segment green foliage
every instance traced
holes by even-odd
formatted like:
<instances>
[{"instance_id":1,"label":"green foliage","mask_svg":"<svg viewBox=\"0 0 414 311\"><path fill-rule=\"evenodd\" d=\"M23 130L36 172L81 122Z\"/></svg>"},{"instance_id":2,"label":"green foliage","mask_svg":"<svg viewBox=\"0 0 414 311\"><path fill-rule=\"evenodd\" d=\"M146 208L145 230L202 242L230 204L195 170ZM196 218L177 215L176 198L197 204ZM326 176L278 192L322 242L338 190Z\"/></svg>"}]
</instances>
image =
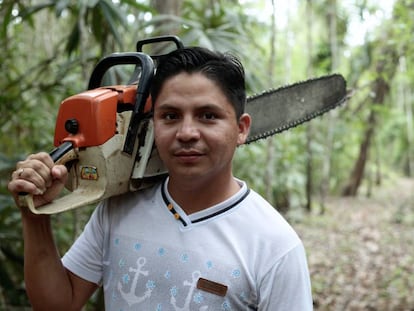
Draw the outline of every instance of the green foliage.
<instances>
[{"instance_id":1,"label":"green foliage","mask_svg":"<svg viewBox=\"0 0 414 311\"><path fill-rule=\"evenodd\" d=\"M0 222L1 226L0 235L0 309L6 305L27 305L27 299L24 294L24 288L22 282L23 274L23 242L20 233L21 232L20 217L14 204L12 198L8 194L5 186L9 176L17 160L16 158L9 158L0 152Z\"/></svg>"},{"instance_id":2,"label":"green foliage","mask_svg":"<svg viewBox=\"0 0 414 311\"><path fill-rule=\"evenodd\" d=\"M325 72L329 72L332 67L332 59L331 50L329 46L326 42L323 42L318 46L316 55L314 56L313 63L312 62L313 67L321 69Z\"/></svg>"},{"instance_id":3,"label":"green foliage","mask_svg":"<svg viewBox=\"0 0 414 311\"><path fill-rule=\"evenodd\" d=\"M304 191L303 193L305 180L304 177L304 164L306 161L306 155L302 152L304 141L302 135L296 135L304 129L297 128L291 130L283 135L273 137L245 146L241 146L237 151L235 159L234 167L237 177L247 181L251 187L261 194L266 196L266 190L269 185L265 177L265 170L269 157L269 153L274 154L273 167L275 174L275 178L270 181L273 195L268 200L277 208L282 210L290 206L298 208L303 206Z\"/></svg>"}]
</instances>

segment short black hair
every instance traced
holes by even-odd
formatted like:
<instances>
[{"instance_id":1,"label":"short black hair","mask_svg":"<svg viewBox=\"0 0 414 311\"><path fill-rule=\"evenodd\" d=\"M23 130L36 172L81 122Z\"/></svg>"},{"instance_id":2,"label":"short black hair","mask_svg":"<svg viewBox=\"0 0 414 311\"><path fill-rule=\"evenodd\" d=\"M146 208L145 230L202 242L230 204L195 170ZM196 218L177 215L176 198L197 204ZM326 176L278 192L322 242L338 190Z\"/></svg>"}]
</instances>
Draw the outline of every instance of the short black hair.
<instances>
[{"instance_id":1,"label":"short black hair","mask_svg":"<svg viewBox=\"0 0 414 311\"><path fill-rule=\"evenodd\" d=\"M205 48L199 47L188 47L179 49L173 51L159 59L159 61L153 81L152 80L151 93L152 101L154 105L164 83L170 78L183 72L190 73L201 73L214 82L219 87L235 109L237 120L244 112L246 100L245 75L243 66L239 59L232 54L226 53L215 52Z\"/></svg>"}]
</instances>

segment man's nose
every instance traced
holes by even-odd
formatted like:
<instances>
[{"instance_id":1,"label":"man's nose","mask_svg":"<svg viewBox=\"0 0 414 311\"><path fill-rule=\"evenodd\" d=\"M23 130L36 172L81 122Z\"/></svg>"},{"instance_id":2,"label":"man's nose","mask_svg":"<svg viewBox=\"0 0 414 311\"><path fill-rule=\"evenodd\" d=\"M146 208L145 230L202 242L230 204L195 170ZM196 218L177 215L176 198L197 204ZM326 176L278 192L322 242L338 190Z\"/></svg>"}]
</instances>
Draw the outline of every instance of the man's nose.
<instances>
[{"instance_id":1,"label":"man's nose","mask_svg":"<svg viewBox=\"0 0 414 311\"><path fill-rule=\"evenodd\" d=\"M184 117L177 131L176 136L178 140L185 141L195 140L199 138L200 137L200 133L195 120L191 117Z\"/></svg>"}]
</instances>

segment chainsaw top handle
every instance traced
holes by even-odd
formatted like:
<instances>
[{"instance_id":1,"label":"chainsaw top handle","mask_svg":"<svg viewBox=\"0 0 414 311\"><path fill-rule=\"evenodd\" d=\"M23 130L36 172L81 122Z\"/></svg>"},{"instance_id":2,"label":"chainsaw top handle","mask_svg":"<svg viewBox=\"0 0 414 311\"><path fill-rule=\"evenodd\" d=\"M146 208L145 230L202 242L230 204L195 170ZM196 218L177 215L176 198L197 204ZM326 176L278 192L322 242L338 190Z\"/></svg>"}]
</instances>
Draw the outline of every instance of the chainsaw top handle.
<instances>
[{"instance_id":1,"label":"chainsaw top handle","mask_svg":"<svg viewBox=\"0 0 414 311\"><path fill-rule=\"evenodd\" d=\"M137 92L142 91L150 86L150 84L154 71L154 65L152 60L150 56L146 54L138 52L123 52L121 53L113 53L101 59L95 67L90 77L88 85L89 90L97 88L102 86L102 81L105 74L110 68L120 65L135 65L141 68L140 74L140 78L138 83L139 89Z\"/></svg>"},{"instance_id":2,"label":"chainsaw top handle","mask_svg":"<svg viewBox=\"0 0 414 311\"><path fill-rule=\"evenodd\" d=\"M148 38L147 39L139 40L136 45L136 50L139 52L143 52L143 46L145 45L164 42L171 42L175 44L176 48L176 49L180 49L184 48L184 46L181 40L178 36L170 35L163 35L165 36L160 36ZM151 54L151 57L155 60L165 55L164 53L162 54Z\"/></svg>"}]
</instances>

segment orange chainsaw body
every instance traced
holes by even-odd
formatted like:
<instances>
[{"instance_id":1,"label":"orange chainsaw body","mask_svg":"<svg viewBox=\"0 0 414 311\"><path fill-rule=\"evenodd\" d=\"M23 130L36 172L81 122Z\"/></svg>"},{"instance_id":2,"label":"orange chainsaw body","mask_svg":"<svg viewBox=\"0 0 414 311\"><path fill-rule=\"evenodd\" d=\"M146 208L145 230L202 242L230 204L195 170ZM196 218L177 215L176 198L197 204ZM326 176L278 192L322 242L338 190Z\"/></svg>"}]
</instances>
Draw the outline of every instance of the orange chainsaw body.
<instances>
[{"instance_id":1,"label":"orange chainsaw body","mask_svg":"<svg viewBox=\"0 0 414 311\"><path fill-rule=\"evenodd\" d=\"M131 105L130 109L122 108L125 110L131 110L134 108L137 86L135 85L118 85L98 88L80 93L65 99L60 106L56 122L54 141L54 145L58 146L65 142L72 142L73 146L78 148L102 145L116 134L117 128L116 121L117 109L120 104ZM150 101L148 100L145 108L145 112L150 111Z\"/></svg>"}]
</instances>

